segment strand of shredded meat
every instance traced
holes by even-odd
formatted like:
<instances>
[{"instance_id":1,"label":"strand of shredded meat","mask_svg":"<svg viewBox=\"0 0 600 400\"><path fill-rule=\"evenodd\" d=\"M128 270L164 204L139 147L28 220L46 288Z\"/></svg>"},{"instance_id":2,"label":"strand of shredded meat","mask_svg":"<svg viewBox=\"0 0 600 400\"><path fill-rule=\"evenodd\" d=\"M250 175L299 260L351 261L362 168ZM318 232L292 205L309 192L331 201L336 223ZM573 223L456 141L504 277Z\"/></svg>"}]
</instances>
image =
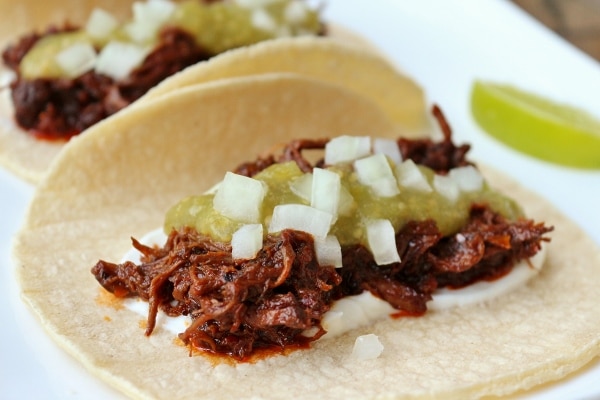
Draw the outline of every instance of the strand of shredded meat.
<instances>
[{"instance_id":1,"label":"strand of shredded meat","mask_svg":"<svg viewBox=\"0 0 600 400\"><path fill-rule=\"evenodd\" d=\"M164 248L151 248L134 241L134 246L144 255L140 266L128 261L119 265L100 260L91 271L102 286L119 297L138 296L150 303L146 335L152 333L159 308L169 315L189 315L194 322L179 337L190 346L218 354L227 354L239 360L247 359L258 348L284 348L318 339L324 333L321 323L322 317L336 299L368 291L388 302L402 314L418 316L425 313L433 291L440 287L461 287L480 280L491 280L507 274L517 262L535 255L552 228L529 220L509 221L483 204L473 204L466 224L455 234L444 237L433 220L408 222L396 235L396 245L402 262L381 266L377 265L368 249L361 245L342 247L343 268L337 269L317 264L312 236L298 231L285 231L278 235L269 235L255 260L233 261L229 245L214 242L190 229L171 232ZM450 129L445 129L445 137L440 143L427 140L400 140L399 145L405 158L414 157L442 174L455 167L470 164L464 159L469 146L456 147L452 142ZM283 147L282 156L269 155L239 166L236 172L251 176L277 162L293 160L304 170L310 171L313 165L302 156L302 149L323 149L328 140L297 140ZM314 336L307 338L302 333L310 328L316 329Z\"/></svg>"}]
</instances>

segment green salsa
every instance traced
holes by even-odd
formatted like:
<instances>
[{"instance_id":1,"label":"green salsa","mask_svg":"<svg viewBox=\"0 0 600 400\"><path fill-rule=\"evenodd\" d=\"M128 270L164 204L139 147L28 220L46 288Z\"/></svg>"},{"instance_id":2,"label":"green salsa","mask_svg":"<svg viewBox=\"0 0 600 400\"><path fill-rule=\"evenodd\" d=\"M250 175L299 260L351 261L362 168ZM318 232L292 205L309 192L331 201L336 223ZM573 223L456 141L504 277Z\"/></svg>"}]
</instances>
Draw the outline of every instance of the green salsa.
<instances>
[{"instance_id":1,"label":"green salsa","mask_svg":"<svg viewBox=\"0 0 600 400\"><path fill-rule=\"evenodd\" d=\"M206 3L196 0L186 0L175 3L175 9L162 26L180 28L193 36L198 44L210 54L216 55L228 50L283 36L316 35L320 33L321 27L318 11L306 8L299 13L290 13L290 8L294 7L299 0L277 0L258 9L245 8L232 1ZM26 79L45 78L59 78L64 74L54 59L61 51L77 43L89 43L99 51L108 43L112 41L129 42L151 48L157 43L158 33L142 43L133 40L127 31L131 20L121 24L107 36L100 39L94 38L88 34L84 27L78 30L48 35L37 42L21 61L20 72ZM266 15L273 28L257 21L259 14Z\"/></svg>"},{"instance_id":2,"label":"green salsa","mask_svg":"<svg viewBox=\"0 0 600 400\"><path fill-rule=\"evenodd\" d=\"M471 204L476 203L487 203L493 209L512 221L522 215L521 209L514 201L493 190L485 182L481 190L469 192L461 191L457 201L452 201L435 191L427 192L401 187L398 195L390 197L380 197L374 194L370 188L360 183L350 164L343 164L328 168L340 175L342 188L350 194L353 200L350 207L345 207L331 228L329 233L336 236L342 246L353 244L367 244L365 221L376 219L388 219L397 233L408 222L412 220L420 221L428 219L434 219L443 235L448 235L457 231L467 220ZM214 194L209 193L204 195L188 197L170 209L167 213L164 228L166 232L186 226L193 227L199 232L219 241L229 242L233 233L243 225L219 214L212 206ZM268 188L262 204L261 216L264 232L267 232L274 206L282 204L300 204L309 205L309 202L298 195L292 190L293 183L304 175L294 162L272 165L253 177L265 183ZM419 166L430 184L433 180L434 172L424 166Z\"/></svg>"}]
</instances>

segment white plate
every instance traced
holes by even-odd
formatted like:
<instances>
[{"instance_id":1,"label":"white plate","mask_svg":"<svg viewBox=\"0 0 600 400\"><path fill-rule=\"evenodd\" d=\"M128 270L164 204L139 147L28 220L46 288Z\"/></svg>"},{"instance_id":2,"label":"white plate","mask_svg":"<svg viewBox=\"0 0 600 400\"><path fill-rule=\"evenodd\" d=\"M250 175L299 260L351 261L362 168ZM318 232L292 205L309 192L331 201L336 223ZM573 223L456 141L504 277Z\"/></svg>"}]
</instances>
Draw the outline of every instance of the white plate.
<instances>
[{"instance_id":1,"label":"white plate","mask_svg":"<svg viewBox=\"0 0 600 400\"><path fill-rule=\"evenodd\" d=\"M370 0L328 0L325 12L330 19L360 32L379 46L405 71L423 85L430 101L439 103L451 124L457 141L468 141L474 145L472 156L501 169L551 200L560 209L578 223L600 244L600 213L597 207L600 197L600 172L586 172L558 167L529 158L513 151L486 136L474 123L469 112L468 101L470 85L475 77L511 83L584 108L600 117L600 67L598 63L569 45L509 3L501 0L422 0L418 1ZM122 396L91 376L51 341L19 300L10 257L10 242L23 218L34 189L0 169L0 319L1 323L0 356L0 399L118 399ZM600 363L596 362L565 380L520 397L524 399L591 399L600 397Z\"/></svg>"}]
</instances>

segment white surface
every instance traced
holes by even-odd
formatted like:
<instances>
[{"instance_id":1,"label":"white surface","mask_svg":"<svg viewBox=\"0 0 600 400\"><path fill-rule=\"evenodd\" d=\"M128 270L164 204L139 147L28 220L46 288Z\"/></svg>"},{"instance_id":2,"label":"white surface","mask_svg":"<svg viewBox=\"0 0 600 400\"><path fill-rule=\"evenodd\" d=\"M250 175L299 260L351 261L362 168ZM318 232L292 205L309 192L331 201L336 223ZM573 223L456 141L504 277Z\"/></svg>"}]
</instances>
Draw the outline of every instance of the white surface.
<instances>
[{"instance_id":1,"label":"white surface","mask_svg":"<svg viewBox=\"0 0 600 400\"><path fill-rule=\"evenodd\" d=\"M558 167L535 160L514 152L491 139L479 130L470 117L468 105L469 88L475 77L507 82L583 107L600 117L600 65L561 40L510 4L501 0L422 0L418 1L370 0L329 0L326 11L330 19L360 32L378 45L409 74L423 85L430 100L440 104L453 128L457 142L468 141L474 145L472 156L501 169L546 197L579 224L600 244L600 212L597 207L600 197L600 172L586 172ZM0 344L0 399L117 399L121 396L89 375L51 342L18 299L10 256L10 241L20 224L33 191L29 186L0 169L0 318L2 329ZM521 397L525 399L585 399L600 398L600 362L595 363L567 380Z\"/></svg>"}]
</instances>

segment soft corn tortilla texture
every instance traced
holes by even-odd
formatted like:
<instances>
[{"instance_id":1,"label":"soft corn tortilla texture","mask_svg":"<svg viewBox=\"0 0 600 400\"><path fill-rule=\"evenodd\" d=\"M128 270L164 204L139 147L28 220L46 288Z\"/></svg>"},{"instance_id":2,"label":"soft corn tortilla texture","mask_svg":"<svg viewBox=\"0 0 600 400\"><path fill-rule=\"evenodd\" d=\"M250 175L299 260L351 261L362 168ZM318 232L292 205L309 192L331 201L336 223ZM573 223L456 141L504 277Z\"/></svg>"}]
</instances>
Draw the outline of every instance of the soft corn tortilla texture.
<instances>
[{"instance_id":1,"label":"soft corn tortilla texture","mask_svg":"<svg viewBox=\"0 0 600 400\"><path fill-rule=\"evenodd\" d=\"M328 24L330 38L326 42L349 43L356 47L352 53L343 46L339 49L333 44L327 47L328 65L323 65L323 45L315 44L315 54L311 56L310 43L317 38L302 38L296 54L301 55L303 59L290 59L291 54L279 46L258 52L253 61L244 59L245 52L236 52L206 72L206 65L200 71L187 73L170 85L165 86L155 95L161 95L181 87L217 79L260 73L278 72L277 67L281 67L281 72L305 73L310 76L337 83L342 83L352 89L364 92L383 104L387 104L386 112L393 106L398 110L407 109L392 115L401 117L407 121L406 128L411 132L423 133L422 127L426 124L423 95L420 88L407 78L391 69L383 60L373 60L373 54L379 52L371 43L349 30L335 24ZM0 50L23 34L45 29L52 24L62 25L66 20L78 25L86 22L94 7L104 8L122 21L131 17L131 6L135 1L97 0L67 0L40 2L36 0L28 0L16 3L9 0L0 0L0 11L4 22L0 25ZM9 89L1 87L8 70L0 61L0 164L24 180L36 184L41 180L52 161L64 147L64 142L40 141L22 131L14 121ZM391 96L381 92L381 88L395 88L396 96ZM336 63L341 75L331 73L332 63ZM286 39L284 43L293 42L299 38ZM368 82L373 79L373 89L369 88ZM359 58L362 53L365 57L364 61Z\"/></svg>"},{"instance_id":2,"label":"soft corn tortilla texture","mask_svg":"<svg viewBox=\"0 0 600 400\"><path fill-rule=\"evenodd\" d=\"M351 133L389 136L386 120L354 96L331 96L338 89L320 86L301 93L308 83L263 78L244 89L244 82L217 84L200 90L186 89L111 119L70 143L54 164L35 195L23 227L15 239L14 258L23 298L56 342L83 363L94 374L133 398L288 399L291 393L298 399L476 398L485 395L503 395L564 377L593 359L600 351L600 291L600 252L589 237L547 202L497 172L484 170L491 183L519 200L529 215L556 227L542 273L521 289L484 305L428 314L424 317L390 320L331 339L317 342L310 348L248 364L216 363L202 356L189 357L188 349L174 343L174 334L159 328L148 338L144 335L140 316L128 310L102 305L98 300L101 290L89 271L98 258L117 262L130 247L130 236L138 237L162 224L165 210L184 195L203 192L223 177L224 171L255 156L273 144L296 138ZM377 334L385 348L383 354L375 360L360 361L350 358L355 337L367 333Z\"/></svg>"},{"instance_id":3,"label":"soft corn tortilla texture","mask_svg":"<svg viewBox=\"0 0 600 400\"><path fill-rule=\"evenodd\" d=\"M365 47L346 43L334 38L318 37L303 37L299 38L286 38L269 41L223 53L207 62L201 62L167 79L149 92L145 98L150 99L188 85L206 82L216 79L276 72L287 72L301 74L341 85L362 94L377 103L403 130L405 136L424 136L429 131L425 97L421 87L410 78L400 73L396 67L374 51L365 50Z\"/></svg>"}]
</instances>

